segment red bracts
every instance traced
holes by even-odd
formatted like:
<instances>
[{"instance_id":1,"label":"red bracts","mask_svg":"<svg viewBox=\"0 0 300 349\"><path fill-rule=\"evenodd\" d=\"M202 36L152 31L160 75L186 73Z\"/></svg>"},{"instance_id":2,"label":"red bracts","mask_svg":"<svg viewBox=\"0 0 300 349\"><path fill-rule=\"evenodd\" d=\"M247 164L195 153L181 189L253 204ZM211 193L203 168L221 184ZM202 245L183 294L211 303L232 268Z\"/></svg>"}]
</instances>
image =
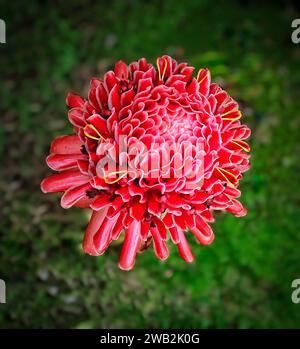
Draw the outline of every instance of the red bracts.
<instances>
[{"instance_id":1,"label":"red bracts","mask_svg":"<svg viewBox=\"0 0 300 349\"><path fill-rule=\"evenodd\" d=\"M157 59L157 67L150 64L143 58L128 65L121 61L116 64L114 70L106 73L103 79L92 78L88 99L72 94L67 95L67 104L70 109L68 115L75 131L73 135L57 137L52 143L49 155L46 160L49 167L58 172L44 179L41 186L43 192L64 192L60 202L63 208L74 206L92 209L92 215L84 237L83 248L86 253L93 255L102 255L113 240L124 239L119 264L121 269L128 270L132 268L138 251L143 251L152 241L156 256L163 261L169 254L166 242L170 237L184 261L193 262L193 257L185 236L190 232L201 245L210 244L215 237L209 223L214 221L212 211L224 210L238 217L246 214L246 210L238 200L240 192L237 188L244 172L249 169L249 145L244 141L250 136L250 129L241 123L241 113L236 102L220 87L210 81L210 72L202 68L193 78L193 68L184 63L179 64L168 55Z\"/></svg>"}]
</instances>

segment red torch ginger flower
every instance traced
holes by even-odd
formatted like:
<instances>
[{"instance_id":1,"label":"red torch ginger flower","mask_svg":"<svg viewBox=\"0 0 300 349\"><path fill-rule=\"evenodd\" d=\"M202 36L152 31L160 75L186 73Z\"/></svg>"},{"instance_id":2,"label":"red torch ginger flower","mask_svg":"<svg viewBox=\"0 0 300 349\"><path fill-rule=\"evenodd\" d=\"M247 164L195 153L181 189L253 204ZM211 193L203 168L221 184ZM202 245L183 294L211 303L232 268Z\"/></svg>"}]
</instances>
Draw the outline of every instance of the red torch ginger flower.
<instances>
[{"instance_id":1,"label":"red torch ginger flower","mask_svg":"<svg viewBox=\"0 0 300 349\"><path fill-rule=\"evenodd\" d=\"M249 146L244 140L250 136L250 129L240 122L241 114L235 101L219 86L211 81L208 69L200 69L197 75L193 77L193 68L184 63L179 64L168 55L157 59L157 68L143 58L128 65L121 61L116 64L114 70L106 73L103 79L92 78L88 99L72 94L67 95L67 104L70 108L68 116L76 134L58 137L51 144L50 154L46 160L49 167L58 172L44 179L41 186L43 192L64 192L60 202L63 208L74 206L92 209L92 214L83 239L83 248L86 253L96 256L103 254L111 242L124 234L124 240L119 261L120 269L129 270L133 267L137 252L145 250L152 242L156 256L163 261L169 254L166 241L169 237L177 246L181 257L187 262L193 262L193 257L185 235L190 232L200 244L207 245L213 241L214 235L209 223L214 221L212 211L224 210L238 217L246 214L246 210L237 199L240 195L238 188L243 173L249 169Z\"/></svg>"}]
</instances>

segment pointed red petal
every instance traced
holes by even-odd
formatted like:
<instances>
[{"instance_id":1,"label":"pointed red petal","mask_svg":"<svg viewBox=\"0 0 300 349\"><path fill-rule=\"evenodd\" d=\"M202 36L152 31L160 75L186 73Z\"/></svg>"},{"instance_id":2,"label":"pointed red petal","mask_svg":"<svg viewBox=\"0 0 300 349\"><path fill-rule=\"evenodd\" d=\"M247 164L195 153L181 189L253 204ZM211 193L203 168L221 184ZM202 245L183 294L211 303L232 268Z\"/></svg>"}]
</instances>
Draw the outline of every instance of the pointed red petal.
<instances>
[{"instance_id":1,"label":"pointed red petal","mask_svg":"<svg viewBox=\"0 0 300 349\"><path fill-rule=\"evenodd\" d=\"M169 254L169 252L165 242L161 237L157 227L151 227L150 229L153 239L154 244L154 248L156 255L159 259L164 260L168 258Z\"/></svg>"},{"instance_id":2,"label":"pointed red petal","mask_svg":"<svg viewBox=\"0 0 300 349\"><path fill-rule=\"evenodd\" d=\"M106 87L108 91L112 91L111 90L118 82L117 78L116 77L114 72L112 71L108 71L104 76L104 82Z\"/></svg>"},{"instance_id":3,"label":"pointed red petal","mask_svg":"<svg viewBox=\"0 0 300 349\"><path fill-rule=\"evenodd\" d=\"M95 256L99 255L98 254L97 250L95 248L93 238L96 233L99 229L102 223L106 216L107 210L108 212L108 207L106 207L99 211L93 211L92 214L91 218L86 230L83 242L83 249L85 253Z\"/></svg>"},{"instance_id":4,"label":"pointed red petal","mask_svg":"<svg viewBox=\"0 0 300 349\"><path fill-rule=\"evenodd\" d=\"M64 194L61 199L61 206L66 209L71 207L78 201L86 196L86 191L92 189L91 185L88 183L72 188L68 189Z\"/></svg>"},{"instance_id":5,"label":"pointed red petal","mask_svg":"<svg viewBox=\"0 0 300 349\"><path fill-rule=\"evenodd\" d=\"M114 108L117 113L119 112L120 108L120 99L119 88L117 84L111 89L111 90L109 94L108 103L109 109L113 109Z\"/></svg>"},{"instance_id":6,"label":"pointed red petal","mask_svg":"<svg viewBox=\"0 0 300 349\"><path fill-rule=\"evenodd\" d=\"M92 199L91 199L86 196L82 198L77 201L74 205L75 207L82 208L89 208L91 203L94 200Z\"/></svg>"},{"instance_id":7,"label":"pointed red petal","mask_svg":"<svg viewBox=\"0 0 300 349\"><path fill-rule=\"evenodd\" d=\"M172 226L174 227L170 227L169 230L171 238L174 244L178 244L180 241L180 236L179 232L180 228L177 226Z\"/></svg>"},{"instance_id":8,"label":"pointed red petal","mask_svg":"<svg viewBox=\"0 0 300 349\"><path fill-rule=\"evenodd\" d=\"M71 93L69 93L66 98L66 103L70 108L83 106L85 102L83 98L75 94Z\"/></svg>"},{"instance_id":9,"label":"pointed red petal","mask_svg":"<svg viewBox=\"0 0 300 349\"><path fill-rule=\"evenodd\" d=\"M78 108L73 108L69 110L68 114L68 118L71 124L76 127L84 127L86 123L85 119L84 118L84 113L82 109L77 107Z\"/></svg>"},{"instance_id":10,"label":"pointed red petal","mask_svg":"<svg viewBox=\"0 0 300 349\"><path fill-rule=\"evenodd\" d=\"M187 241L183 232L181 229L178 229L179 239L180 241L177 246L180 256L188 263L190 263L194 261L194 258L191 251Z\"/></svg>"},{"instance_id":11,"label":"pointed red petal","mask_svg":"<svg viewBox=\"0 0 300 349\"><path fill-rule=\"evenodd\" d=\"M66 170L75 167L77 167L77 161L80 160L84 160L88 157L87 156L83 154L79 155L80 154L51 154L46 158L46 162L49 167L54 170L59 171Z\"/></svg>"},{"instance_id":12,"label":"pointed red petal","mask_svg":"<svg viewBox=\"0 0 300 349\"><path fill-rule=\"evenodd\" d=\"M100 194L93 202L90 207L94 210L97 211L98 211L103 208L109 204L110 204L111 200L111 195L107 193L102 193L104 194Z\"/></svg>"},{"instance_id":13,"label":"pointed red petal","mask_svg":"<svg viewBox=\"0 0 300 349\"><path fill-rule=\"evenodd\" d=\"M125 237L120 257L119 262L119 266L122 270L126 270L127 271L133 268L135 261L136 255L140 242L140 240L141 222L134 220L130 223L130 224L128 228L125 233Z\"/></svg>"},{"instance_id":14,"label":"pointed red petal","mask_svg":"<svg viewBox=\"0 0 300 349\"><path fill-rule=\"evenodd\" d=\"M141 239L144 241L146 241L148 238L150 227L150 221L146 221L144 220L141 224Z\"/></svg>"},{"instance_id":15,"label":"pointed red petal","mask_svg":"<svg viewBox=\"0 0 300 349\"><path fill-rule=\"evenodd\" d=\"M189 226L190 229L193 234L199 242L200 243L204 245L208 245L211 244L214 239L214 234L210 226L199 216L199 215L195 217L195 226Z\"/></svg>"},{"instance_id":16,"label":"pointed red petal","mask_svg":"<svg viewBox=\"0 0 300 349\"><path fill-rule=\"evenodd\" d=\"M77 170L69 170L56 174L51 175L43 180L41 184L41 189L44 193L51 192L57 192L64 191L72 187L84 184L88 182L90 178L89 176L86 176L76 169Z\"/></svg>"},{"instance_id":17,"label":"pointed red petal","mask_svg":"<svg viewBox=\"0 0 300 349\"><path fill-rule=\"evenodd\" d=\"M83 143L79 138L77 135L65 135L67 136L62 136L55 138L51 144L50 151L50 153L61 154L81 154L82 156L81 148L83 144Z\"/></svg>"},{"instance_id":18,"label":"pointed red petal","mask_svg":"<svg viewBox=\"0 0 300 349\"><path fill-rule=\"evenodd\" d=\"M108 131L107 127L106 120L99 115L98 114L94 114L88 118L87 121L94 126L104 139L105 138L108 136Z\"/></svg>"},{"instance_id":19,"label":"pointed red petal","mask_svg":"<svg viewBox=\"0 0 300 349\"><path fill-rule=\"evenodd\" d=\"M153 216L152 220L155 224L162 239L165 240L166 240L167 236L166 229L165 225L162 220L155 216Z\"/></svg>"},{"instance_id":20,"label":"pointed red petal","mask_svg":"<svg viewBox=\"0 0 300 349\"><path fill-rule=\"evenodd\" d=\"M125 78L126 80L128 75L127 64L121 60L115 64L114 71L117 77L124 80Z\"/></svg>"},{"instance_id":21,"label":"pointed red petal","mask_svg":"<svg viewBox=\"0 0 300 349\"><path fill-rule=\"evenodd\" d=\"M124 220L125 213L122 211L121 210L118 220L113 228L112 234L112 238L113 240L117 240L119 237L121 233L124 229L123 218Z\"/></svg>"},{"instance_id":22,"label":"pointed red petal","mask_svg":"<svg viewBox=\"0 0 300 349\"><path fill-rule=\"evenodd\" d=\"M100 255L104 253L112 239L112 231L115 224L117 220L119 215L118 215L113 218L110 218L106 217L103 222L101 226L95 235L93 239L95 248L97 250L97 254Z\"/></svg>"},{"instance_id":23,"label":"pointed red petal","mask_svg":"<svg viewBox=\"0 0 300 349\"><path fill-rule=\"evenodd\" d=\"M233 199L232 201L232 205L229 206L226 210L226 211L231 213L235 215L237 217L241 217L246 215L247 213L247 209L237 200Z\"/></svg>"}]
</instances>

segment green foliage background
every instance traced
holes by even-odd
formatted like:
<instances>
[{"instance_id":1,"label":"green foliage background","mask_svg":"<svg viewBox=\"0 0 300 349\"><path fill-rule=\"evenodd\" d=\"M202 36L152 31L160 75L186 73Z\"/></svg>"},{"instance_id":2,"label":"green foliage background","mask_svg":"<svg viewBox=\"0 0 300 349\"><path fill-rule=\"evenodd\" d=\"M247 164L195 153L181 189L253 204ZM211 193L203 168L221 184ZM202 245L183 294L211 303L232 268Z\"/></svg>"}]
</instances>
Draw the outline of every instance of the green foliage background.
<instances>
[{"instance_id":1,"label":"green foliage background","mask_svg":"<svg viewBox=\"0 0 300 349\"><path fill-rule=\"evenodd\" d=\"M0 46L0 156L1 160L0 199L0 277L7 283L7 304L0 304L0 328L141 328L145 327L216 328L297 328L300 324L300 306L291 302L291 281L300 277L299 191L300 65L300 46L291 42L291 20L300 16L296 1L261 2L257 1L160 0L156 1L73 1L6 1L1 8L0 16L7 22L7 43ZM72 131L66 116L65 96L70 89L86 95L90 76L100 76L120 58L128 62L144 56L154 63L157 56L167 52L181 61L187 61L197 67L209 67L214 81L218 82L239 101L246 122L252 129L252 167L242 183L242 201L250 211L245 218L236 218L221 214L213 226L216 236L215 243L210 247L199 246L191 239L192 248L197 260L191 265L185 264L179 257L175 248L171 247L171 256L164 264L158 261L151 250L139 256L134 270L128 273L118 270L117 263L120 245L115 243L103 257L93 258L82 253L81 242L87 218L84 212L75 208L65 212L59 205L59 196L41 194L39 187L40 180L49 172L44 161L52 137Z\"/></svg>"}]
</instances>

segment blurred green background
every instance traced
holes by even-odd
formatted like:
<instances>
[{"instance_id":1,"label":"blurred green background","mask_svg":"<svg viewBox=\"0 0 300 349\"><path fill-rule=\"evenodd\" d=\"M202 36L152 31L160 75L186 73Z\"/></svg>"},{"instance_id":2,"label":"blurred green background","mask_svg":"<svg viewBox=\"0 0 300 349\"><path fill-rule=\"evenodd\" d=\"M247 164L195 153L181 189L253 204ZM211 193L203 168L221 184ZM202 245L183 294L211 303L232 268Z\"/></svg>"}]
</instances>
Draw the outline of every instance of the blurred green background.
<instances>
[{"instance_id":1,"label":"blurred green background","mask_svg":"<svg viewBox=\"0 0 300 349\"><path fill-rule=\"evenodd\" d=\"M0 328L7 328L229 328L300 328L300 306L291 302L291 281L300 276L299 172L300 84L300 46L291 42L291 21L300 16L298 1L211 1L205 0L113 1L2 1L0 16L7 24L7 44L0 44L0 156L1 160L0 199L0 277L7 283L7 304L0 304ZM176 248L171 247L171 257L163 263L158 261L151 249L137 258L135 270L123 273L116 267L121 245L113 245L103 257L93 258L82 253L81 242L87 219L84 211L75 208L65 211L59 205L59 195L45 195L40 192L39 183L50 172L44 161L50 142L55 136L72 132L67 119L65 97L70 90L86 95L90 77L100 76L120 58L128 62L144 56L154 63L157 56L169 53L180 61L187 61L197 67L210 67L213 81L220 83L240 104L245 121L252 129L252 167L242 183L242 201L250 212L245 218L235 218L229 214L221 214L213 225L216 236L214 244L208 247L198 245L191 239L196 262L188 266L179 258Z\"/></svg>"}]
</instances>

